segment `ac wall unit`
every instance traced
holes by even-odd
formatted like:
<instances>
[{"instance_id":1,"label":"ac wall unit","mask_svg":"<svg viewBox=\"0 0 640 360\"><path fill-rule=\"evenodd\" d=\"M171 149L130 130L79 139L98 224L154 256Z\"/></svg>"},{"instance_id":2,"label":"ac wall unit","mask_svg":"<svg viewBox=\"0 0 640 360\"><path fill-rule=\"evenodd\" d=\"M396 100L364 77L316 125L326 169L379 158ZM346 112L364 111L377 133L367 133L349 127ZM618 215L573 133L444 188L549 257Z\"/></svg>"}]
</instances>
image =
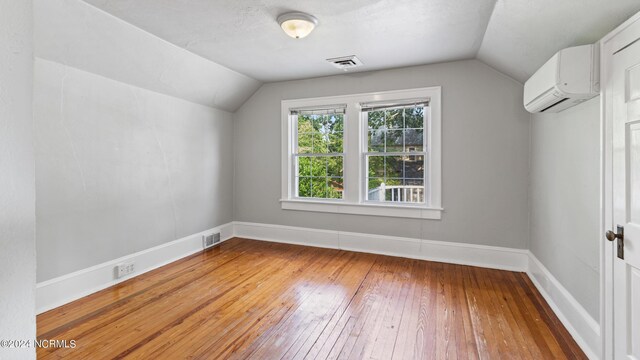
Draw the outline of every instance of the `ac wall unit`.
<instances>
[{"instance_id":1,"label":"ac wall unit","mask_svg":"<svg viewBox=\"0 0 640 360\"><path fill-rule=\"evenodd\" d=\"M600 86L599 55L599 49L597 45L584 45L564 49L558 52L541 67L524 85L524 105L527 111L532 113L543 112L558 112L581 103L598 95Z\"/></svg>"}]
</instances>

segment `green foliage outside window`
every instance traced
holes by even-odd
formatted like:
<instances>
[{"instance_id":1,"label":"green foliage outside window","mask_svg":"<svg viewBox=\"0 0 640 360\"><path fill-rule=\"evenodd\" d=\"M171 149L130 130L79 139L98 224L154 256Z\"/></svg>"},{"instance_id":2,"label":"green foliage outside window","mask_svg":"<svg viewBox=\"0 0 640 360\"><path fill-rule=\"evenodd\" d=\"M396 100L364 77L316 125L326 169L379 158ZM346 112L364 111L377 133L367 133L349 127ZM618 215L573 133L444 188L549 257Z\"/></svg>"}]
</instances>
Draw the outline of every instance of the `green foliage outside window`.
<instances>
[{"instance_id":1,"label":"green foliage outside window","mask_svg":"<svg viewBox=\"0 0 640 360\"><path fill-rule=\"evenodd\" d=\"M298 197L341 199L343 190L343 161L344 121L344 115L340 114L322 115L300 115L298 117L297 131L298 135L298 182ZM309 155L340 154L333 156L311 156Z\"/></svg>"},{"instance_id":2,"label":"green foliage outside window","mask_svg":"<svg viewBox=\"0 0 640 360\"><path fill-rule=\"evenodd\" d=\"M411 152L424 152L424 106L368 111L367 151L371 153L381 153L368 155L368 190L379 188L383 183L387 186L424 186L424 155L410 155ZM297 175L298 197L315 198L339 199L343 198L344 128L344 114L299 114L297 118ZM388 153L402 153L393 155ZM384 196L390 197L390 193Z\"/></svg>"}]
</instances>

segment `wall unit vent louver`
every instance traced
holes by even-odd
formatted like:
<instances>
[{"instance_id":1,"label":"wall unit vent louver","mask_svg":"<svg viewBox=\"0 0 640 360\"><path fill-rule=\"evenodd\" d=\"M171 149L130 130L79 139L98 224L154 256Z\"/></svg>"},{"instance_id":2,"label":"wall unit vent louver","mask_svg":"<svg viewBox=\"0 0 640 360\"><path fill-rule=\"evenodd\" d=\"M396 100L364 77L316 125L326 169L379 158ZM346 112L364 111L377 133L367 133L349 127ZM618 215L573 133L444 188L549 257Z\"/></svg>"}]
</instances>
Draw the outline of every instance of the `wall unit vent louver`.
<instances>
[{"instance_id":1,"label":"wall unit vent louver","mask_svg":"<svg viewBox=\"0 0 640 360\"><path fill-rule=\"evenodd\" d=\"M203 247L206 249L220 243L220 233L214 233L214 234L203 236Z\"/></svg>"},{"instance_id":2,"label":"wall unit vent louver","mask_svg":"<svg viewBox=\"0 0 640 360\"><path fill-rule=\"evenodd\" d=\"M364 64L354 55L350 55L352 56L347 56L327 59L327 61L337 68L347 71L349 69L356 67L362 66Z\"/></svg>"}]
</instances>

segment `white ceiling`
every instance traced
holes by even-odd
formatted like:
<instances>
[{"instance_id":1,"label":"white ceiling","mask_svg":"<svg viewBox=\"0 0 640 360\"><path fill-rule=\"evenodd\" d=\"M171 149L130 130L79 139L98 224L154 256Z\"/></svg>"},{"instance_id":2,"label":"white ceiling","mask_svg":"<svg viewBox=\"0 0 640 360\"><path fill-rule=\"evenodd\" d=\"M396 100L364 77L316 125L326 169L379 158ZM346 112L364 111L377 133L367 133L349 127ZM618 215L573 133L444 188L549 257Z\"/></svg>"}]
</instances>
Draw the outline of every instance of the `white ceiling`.
<instances>
[{"instance_id":1,"label":"white ceiling","mask_svg":"<svg viewBox=\"0 0 640 360\"><path fill-rule=\"evenodd\" d=\"M299 0L295 1L279 0L85 0L118 17L179 46L227 67L262 81L275 81L338 74L342 72L324 60L329 58L356 54L365 65L361 70L371 70L473 58L479 49L495 0ZM280 28L275 19L281 13L292 10L310 13L319 19L319 25L307 38L297 40L288 37Z\"/></svg>"},{"instance_id":2,"label":"white ceiling","mask_svg":"<svg viewBox=\"0 0 640 360\"><path fill-rule=\"evenodd\" d=\"M363 62L364 67L350 71L364 71L473 58L477 57L498 70L523 82L545 61L558 50L564 47L594 42L640 9L640 0L351 0L347 1L305 0L292 1L276 0L84 0L103 10L159 37L219 64L264 82L304 78L336 74L342 72L325 62L326 58L356 54ZM311 35L301 40L291 39L282 32L274 19L285 11L304 11L319 18L319 25Z\"/></svg>"},{"instance_id":3,"label":"white ceiling","mask_svg":"<svg viewBox=\"0 0 640 360\"><path fill-rule=\"evenodd\" d=\"M559 50L566 47L595 43L610 31L640 10L640 0L498 0L478 54L477 58L504 73L522 82L526 81L538 68Z\"/></svg>"},{"instance_id":4,"label":"white ceiling","mask_svg":"<svg viewBox=\"0 0 640 360\"><path fill-rule=\"evenodd\" d=\"M259 81L189 52L106 13L84 2L77 0L34 0L34 55L39 58L55 62L132 85L204 105L232 112L238 109L261 85Z\"/></svg>"}]
</instances>

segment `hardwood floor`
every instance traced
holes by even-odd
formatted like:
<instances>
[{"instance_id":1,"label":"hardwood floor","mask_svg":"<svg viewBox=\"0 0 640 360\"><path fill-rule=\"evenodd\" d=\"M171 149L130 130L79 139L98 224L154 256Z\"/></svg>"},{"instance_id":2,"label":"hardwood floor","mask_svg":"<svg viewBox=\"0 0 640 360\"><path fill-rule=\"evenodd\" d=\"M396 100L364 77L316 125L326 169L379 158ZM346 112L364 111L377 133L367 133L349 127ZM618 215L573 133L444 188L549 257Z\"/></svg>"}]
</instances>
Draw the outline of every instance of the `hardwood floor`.
<instances>
[{"instance_id":1,"label":"hardwood floor","mask_svg":"<svg viewBox=\"0 0 640 360\"><path fill-rule=\"evenodd\" d=\"M37 321L38 339L76 340L75 349L38 348L38 358L47 359L63 358L96 359L128 358L137 359L225 358L240 359L365 359L537 359L586 358L524 273L520 273L367 254L239 239L232 239L211 250L196 254L38 316Z\"/></svg>"}]
</instances>

